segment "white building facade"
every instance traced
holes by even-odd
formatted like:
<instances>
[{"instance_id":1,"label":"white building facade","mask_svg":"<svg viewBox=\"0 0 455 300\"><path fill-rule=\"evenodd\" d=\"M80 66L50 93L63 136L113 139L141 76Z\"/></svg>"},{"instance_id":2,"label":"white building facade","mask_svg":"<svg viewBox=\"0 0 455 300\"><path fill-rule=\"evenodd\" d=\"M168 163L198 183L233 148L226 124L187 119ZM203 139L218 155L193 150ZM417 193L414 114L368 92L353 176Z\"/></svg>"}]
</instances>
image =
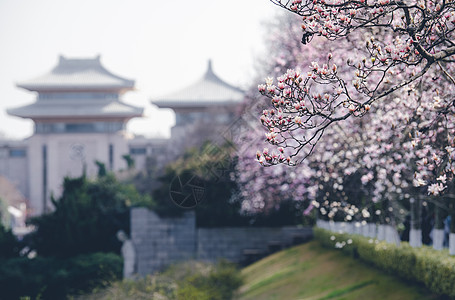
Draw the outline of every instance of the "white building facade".
<instances>
[{"instance_id":1,"label":"white building facade","mask_svg":"<svg viewBox=\"0 0 455 300\"><path fill-rule=\"evenodd\" d=\"M135 117L141 117L143 109L123 103L120 98L124 93L134 89L134 81L113 74L104 68L99 56L93 59L68 59L61 56L56 67L44 75L18 84L18 87L37 93L37 101L29 105L7 110L8 114L34 120L35 130L32 136L18 145L3 144L3 152L6 159L0 159L0 166L7 165L8 170L0 170L4 175L15 183L28 199L32 215L41 214L51 209L50 199L51 195L58 197L61 192L62 181L65 176L76 177L85 173L90 177L96 176L98 170L95 161L103 162L108 170L115 171L126 168L126 163L122 156L129 154L128 135L125 130L127 121ZM13 160L21 160L20 165Z\"/></svg>"}]
</instances>

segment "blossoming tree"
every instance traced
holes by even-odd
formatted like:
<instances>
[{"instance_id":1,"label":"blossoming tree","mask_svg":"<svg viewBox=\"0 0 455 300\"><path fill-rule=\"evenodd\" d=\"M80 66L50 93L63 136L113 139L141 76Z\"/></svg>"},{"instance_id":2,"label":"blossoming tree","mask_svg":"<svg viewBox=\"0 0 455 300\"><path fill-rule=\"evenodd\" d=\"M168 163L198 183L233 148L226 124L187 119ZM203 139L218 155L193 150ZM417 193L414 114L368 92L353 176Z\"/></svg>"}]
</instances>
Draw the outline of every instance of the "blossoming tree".
<instances>
[{"instance_id":1,"label":"blossoming tree","mask_svg":"<svg viewBox=\"0 0 455 300\"><path fill-rule=\"evenodd\" d=\"M263 146L264 138L264 129L253 117L269 104L266 97L258 95L256 86L253 86L247 91L243 109L243 118L248 124L248 130L244 130L239 140L246 141L237 145L239 162L236 166L236 180L240 186L243 199L243 209L248 212L256 212L260 211L266 213L279 208L283 201L292 201L301 208L308 206L308 198L314 199L315 190L310 182L313 172L305 163L295 167L291 167L284 165L276 166L272 168L262 168L253 158L256 154L256 149ZM289 68L308 64L310 57L318 53L318 46L304 47L297 38L301 33L297 17L281 14L269 23L265 42L267 57L258 60L261 69L257 71L262 78L265 74L277 75Z\"/></svg>"},{"instance_id":2,"label":"blossoming tree","mask_svg":"<svg viewBox=\"0 0 455 300\"><path fill-rule=\"evenodd\" d=\"M345 220L360 219L355 214L362 216L371 215L367 210L377 212L385 202L376 205L379 201L372 202L367 200L367 188L361 189L360 177L364 175L361 163L357 163L366 144L371 142L364 137L365 133L358 130L350 130L357 128L358 124L353 124L344 128L337 126L330 128L322 141L324 145L318 153L305 161L291 168L282 164L271 168L262 168L251 159L255 149L262 146L264 136L257 123L250 123L255 130L248 130L244 132L247 137L241 139L249 141L240 153L240 162L237 166L238 181L242 188L245 209L254 210L267 210L279 206L281 201L291 198L308 206L307 213L314 206L318 207L322 214L332 219ZM262 63L265 67L265 71L277 74L292 66L299 66L304 67L311 63L311 59L315 57L324 58L328 56L329 50L321 39L310 45L304 45L294 38L299 35L300 29L285 16L280 18L276 28L268 31L268 36L272 41L268 47L269 58ZM282 146L275 149L266 149L262 152L256 154L258 159L285 159L285 150ZM343 54L338 59L340 64L355 44L351 41L345 41L337 46ZM251 91L247 100L247 104L255 104L258 108L262 102L261 98ZM357 144L356 149L347 147L347 137ZM369 205L365 212L357 207ZM338 72L346 72L347 68L341 66ZM388 219L385 213L380 216ZM351 124L351 119L346 121ZM255 141L253 146L250 141Z\"/></svg>"},{"instance_id":3,"label":"blossoming tree","mask_svg":"<svg viewBox=\"0 0 455 300\"><path fill-rule=\"evenodd\" d=\"M313 62L306 74L291 69L284 75L279 77L276 86L271 78L263 85L259 85L259 90L272 99L276 110L265 113L262 119L265 125L270 131L270 143L292 147L294 151L288 163L299 163L311 152L327 127L336 122L344 120L351 116L361 116L370 110L371 104L378 100L386 97L394 92L415 82L430 71L436 72L435 67L454 84L451 74L453 67L451 57L455 52L455 47L451 40L455 22L454 3L447 1L439 4L431 1L407 3L387 0L375 1L344 1L340 0L288 1L272 0L276 4L296 13L302 17L303 43L309 42L313 36L321 36L331 40L339 40L345 37L351 37L353 32L360 31L357 35L358 42L364 44L361 57L356 50L346 61L353 71L345 76L340 74L332 56L328 56L327 60L321 67L320 62ZM454 99L446 98L438 98L439 115L453 113ZM304 131L299 136L292 134L297 131ZM362 35L366 37L366 41L358 37Z\"/></svg>"},{"instance_id":4,"label":"blossoming tree","mask_svg":"<svg viewBox=\"0 0 455 300\"><path fill-rule=\"evenodd\" d=\"M414 197L427 194L440 197L434 200L438 207L444 206L454 215L453 191L455 132L454 123L455 103L453 78L455 46L452 41L455 21L454 3L450 1L401 1L379 0L344 1L340 0L288 1L272 0L276 4L301 16L303 35L301 42L305 44L310 43L316 36L328 39L342 50L326 55L321 61L321 55L317 56L306 71L291 69L276 79L268 78L265 83L258 86L260 92L271 100L273 108L264 110L261 115L261 122L268 130L267 141L276 147L276 151L262 151L256 155L262 165L288 164L296 166L308 159L318 143L324 146L317 149L318 156L310 160L322 162L323 152L333 153L331 160L338 159L339 167L350 165L342 170L360 172L362 183L373 183L373 198L389 198L391 192ZM353 138L363 122L361 144ZM350 120L369 115L360 122ZM339 148L340 143L348 144L343 151ZM421 187L428 187L426 193L422 193ZM346 133L344 139L337 131ZM346 51L350 44L352 51Z\"/></svg>"}]
</instances>

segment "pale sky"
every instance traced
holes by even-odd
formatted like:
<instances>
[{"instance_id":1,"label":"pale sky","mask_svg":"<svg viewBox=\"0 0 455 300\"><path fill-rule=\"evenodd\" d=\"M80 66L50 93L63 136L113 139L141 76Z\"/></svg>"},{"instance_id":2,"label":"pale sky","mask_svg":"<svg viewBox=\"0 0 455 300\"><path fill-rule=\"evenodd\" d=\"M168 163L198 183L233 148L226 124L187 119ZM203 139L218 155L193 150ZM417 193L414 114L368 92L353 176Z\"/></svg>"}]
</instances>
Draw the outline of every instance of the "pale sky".
<instances>
[{"instance_id":1,"label":"pale sky","mask_svg":"<svg viewBox=\"0 0 455 300\"><path fill-rule=\"evenodd\" d=\"M167 1L143 0L0 0L0 132L11 138L20 139L32 135L34 122L6 115L6 109L29 104L35 101L36 94L16 87L16 83L36 77L49 71L57 64L59 55L71 58L93 57L100 54L103 65L113 73L136 81L136 91L127 93L124 98L125 102L145 108L146 117L141 120L135 119L129 122L128 129L136 134L169 136L169 129L174 123L173 112L158 109L149 104L151 99L166 95L174 90L183 88L199 79L205 72L208 59L212 59L214 72L227 82L240 87L246 87L251 84L254 76L254 57L263 54L263 40L266 33L260 23L272 17L281 10L267 0L179 0Z\"/></svg>"}]
</instances>

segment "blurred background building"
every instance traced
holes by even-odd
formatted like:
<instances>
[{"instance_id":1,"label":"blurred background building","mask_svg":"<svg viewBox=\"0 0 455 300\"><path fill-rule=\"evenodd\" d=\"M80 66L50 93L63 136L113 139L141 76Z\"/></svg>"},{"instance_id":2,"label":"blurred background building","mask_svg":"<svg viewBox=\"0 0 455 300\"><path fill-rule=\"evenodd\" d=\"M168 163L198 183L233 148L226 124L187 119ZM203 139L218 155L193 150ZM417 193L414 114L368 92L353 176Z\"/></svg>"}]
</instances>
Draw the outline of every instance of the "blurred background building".
<instances>
[{"instance_id":1,"label":"blurred background building","mask_svg":"<svg viewBox=\"0 0 455 300\"><path fill-rule=\"evenodd\" d=\"M218 135L233 122L238 106L243 99L243 91L225 82L214 73L210 60L205 74L197 81L188 87L151 102L159 107L172 109L176 115L176 125L171 129L171 139L154 139L136 136L126 131L126 123L133 118L142 117L143 109L122 102L122 97L125 93L134 91L135 81L115 75L107 70L102 64L99 56L87 59L72 59L61 56L56 67L42 76L17 84L17 86L37 94L36 101L32 104L7 110L8 114L33 120L35 125L33 135L25 140L19 141L0 139L0 184L7 185L9 190L16 189L15 196L0 195L14 211L15 215L19 215L26 202L30 215L42 214L52 209L50 198L60 196L64 176L77 177L84 173L90 177L96 176L98 171L96 162L101 163L110 171L118 173L129 168L128 160L132 158L136 169L145 168L148 158L154 157L154 161L162 166L190 146L195 146L206 140Z\"/></svg>"},{"instance_id":2,"label":"blurred background building","mask_svg":"<svg viewBox=\"0 0 455 300\"><path fill-rule=\"evenodd\" d=\"M177 153L183 148L195 146L206 140L213 140L219 135L223 133L236 118L236 114L240 104L244 98L244 92L240 89L227 83L221 79L213 72L211 59L209 60L206 72L201 78L189 86L156 100L151 101L160 108L168 108L174 111L176 118L176 122L175 126L171 128L171 140L170 144L173 148L172 152Z\"/></svg>"}]
</instances>

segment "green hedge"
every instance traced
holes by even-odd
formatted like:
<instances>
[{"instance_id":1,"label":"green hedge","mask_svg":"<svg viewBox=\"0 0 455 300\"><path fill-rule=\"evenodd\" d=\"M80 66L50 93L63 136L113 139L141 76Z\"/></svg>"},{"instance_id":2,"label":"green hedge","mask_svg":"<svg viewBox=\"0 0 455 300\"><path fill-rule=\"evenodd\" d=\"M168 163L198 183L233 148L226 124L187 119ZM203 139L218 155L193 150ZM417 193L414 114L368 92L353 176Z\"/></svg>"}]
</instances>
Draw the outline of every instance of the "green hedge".
<instances>
[{"instance_id":1,"label":"green hedge","mask_svg":"<svg viewBox=\"0 0 455 300\"><path fill-rule=\"evenodd\" d=\"M314 228L314 237L325 246L330 247L341 246L341 251L370 263L390 273L395 274L405 279L423 283L428 288L435 293L447 295L451 297L455 297L455 257L449 255L447 250L438 251L426 246L419 248L412 248L407 242L402 242L400 246L357 235L343 234L335 233L319 228Z\"/></svg>"},{"instance_id":2,"label":"green hedge","mask_svg":"<svg viewBox=\"0 0 455 300\"><path fill-rule=\"evenodd\" d=\"M120 278L123 265L121 256L111 253L93 253L95 254L82 255L67 259L60 259L48 257L38 257L31 259L24 257L0 260L0 299L18 299L27 297L30 299L66 299L68 295L74 295L91 291L96 288L101 288L106 286L111 282Z\"/></svg>"}]
</instances>

